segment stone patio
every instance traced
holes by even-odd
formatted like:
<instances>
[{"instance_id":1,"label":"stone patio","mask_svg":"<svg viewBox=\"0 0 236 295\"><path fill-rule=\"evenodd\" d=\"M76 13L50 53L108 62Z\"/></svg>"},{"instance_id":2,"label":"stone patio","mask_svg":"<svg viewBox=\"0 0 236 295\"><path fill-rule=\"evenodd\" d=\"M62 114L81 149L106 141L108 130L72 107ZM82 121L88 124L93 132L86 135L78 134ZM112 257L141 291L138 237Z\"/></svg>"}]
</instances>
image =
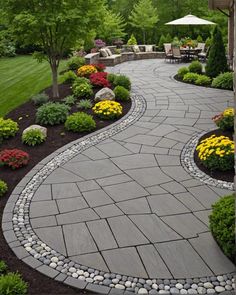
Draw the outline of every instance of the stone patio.
<instances>
[{"instance_id":1,"label":"stone patio","mask_svg":"<svg viewBox=\"0 0 236 295\"><path fill-rule=\"evenodd\" d=\"M32 197L29 208L30 224L37 237L50 248L48 255L41 256L31 255L17 242L9 228L5 232L5 236L13 250L24 261L49 276L74 286L102 293L120 294L118 289L146 294L157 294L159 288L160 294L177 293L182 289L191 294L202 294L232 290L231 273L235 271L235 266L224 256L209 232L208 225L208 216L211 211L211 205L222 196L231 192L227 190L207 185L190 175L181 165L180 157L182 149L194 134L214 128L211 117L232 104L233 92L194 86L176 82L172 77L176 72L179 65L167 64L162 60L145 60L125 63L107 70L126 74L131 78L134 94L144 97L146 101L146 109L142 117L131 126L119 133L86 149L53 171L42 183ZM15 202L25 185L32 178L28 176L9 200L9 204ZM11 223L13 210L5 211L4 225ZM62 272L63 266L68 263L67 271ZM94 275L103 276L95 280ZM212 284L207 288L204 283ZM39 167L47 163L46 159ZM31 172L31 177L38 171ZM75 270L82 266L82 271ZM175 286L182 283L183 287Z\"/></svg>"}]
</instances>

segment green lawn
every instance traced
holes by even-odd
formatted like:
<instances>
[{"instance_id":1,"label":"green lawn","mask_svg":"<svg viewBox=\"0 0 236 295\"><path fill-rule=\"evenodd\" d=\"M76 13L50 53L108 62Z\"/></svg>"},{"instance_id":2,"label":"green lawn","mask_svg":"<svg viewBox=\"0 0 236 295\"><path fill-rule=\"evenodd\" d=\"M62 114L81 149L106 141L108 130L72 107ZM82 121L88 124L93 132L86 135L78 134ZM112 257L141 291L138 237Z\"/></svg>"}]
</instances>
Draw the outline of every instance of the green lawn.
<instances>
[{"instance_id":1,"label":"green lawn","mask_svg":"<svg viewBox=\"0 0 236 295\"><path fill-rule=\"evenodd\" d=\"M13 58L0 58L0 116L4 116L13 109L27 101L32 95L36 94L45 88L51 85L51 71L49 65L46 61L42 63L38 63L32 56L20 56ZM65 65L66 61L62 61L60 69L62 69Z\"/></svg>"}]
</instances>

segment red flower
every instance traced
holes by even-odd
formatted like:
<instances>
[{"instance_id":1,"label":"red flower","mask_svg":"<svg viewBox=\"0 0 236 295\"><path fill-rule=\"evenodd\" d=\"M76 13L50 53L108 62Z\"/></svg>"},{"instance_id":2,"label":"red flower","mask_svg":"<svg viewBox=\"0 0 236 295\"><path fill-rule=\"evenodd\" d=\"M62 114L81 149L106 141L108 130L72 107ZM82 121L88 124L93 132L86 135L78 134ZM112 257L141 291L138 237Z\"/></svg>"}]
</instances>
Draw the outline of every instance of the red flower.
<instances>
[{"instance_id":1,"label":"red flower","mask_svg":"<svg viewBox=\"0 0 236 295\"><path fill-rule=\"evenodd\" d=\"M111 87L111 85L107 79L107 77L108 73L106 72L99 72L97 73L91 74L90 76L90 80L91 84L95 86L106 87Z\"/></svg>"},{"instance_id":2,"label":"red flower","mask_svg":"<svg viewBox=\"0 0 236 295\"><path fill-rule=\"evenodd\" d=\"M16 149L8 150L6 149L1 152L0 153L0 166L4 166L5 165L13 169L13 170L27 165L29 161L29 154L21 150Z\"/></svg>"},{"instance_id":3,"label":"red flower","mask_svg":"<svg viewBox=\"0 0 236 295\"><path fill-rule=\"evenodd\" d=\"M99 64L93 64L93 65L97 70L99 72L103 72L106 68L107 67L103 64L101 63Z\"/></svg>"}]
</instances>

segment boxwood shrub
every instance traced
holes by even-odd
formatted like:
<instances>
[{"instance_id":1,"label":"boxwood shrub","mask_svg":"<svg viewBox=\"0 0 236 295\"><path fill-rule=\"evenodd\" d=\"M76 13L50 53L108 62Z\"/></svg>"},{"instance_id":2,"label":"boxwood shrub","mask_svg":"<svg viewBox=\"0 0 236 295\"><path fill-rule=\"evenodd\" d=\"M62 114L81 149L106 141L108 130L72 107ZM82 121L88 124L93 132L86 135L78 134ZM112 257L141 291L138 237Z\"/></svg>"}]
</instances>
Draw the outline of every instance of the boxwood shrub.
<instances>
[{"instance_id":1,"label":"boxwood shrub","mask_svg":"<svg viewBox=\"0 0 236 295\"><path fill-rule=\"evenodd\" d=\"M130 98L130 93L127 89L122 86L116 86L114 90L115 97L117 101L128 101Z\"/></svg>"},{"instance_id":2,"label":"boxwood shrub","mask_svg":"<svg viewBox=\"0 0 236 295\"><path fill-rule=\"evenodd\" d=\"M193 61L189 66L189 72L194 73L201 74L202 72L202 64L198 61Z\"/></svg>"},{"instance_id":3,"label":"boxwood shrub","mask_svg":"<svg viewBox=\"0 0 236 295\"><path fill-rule=\"evenodd\" d=\"M233 72L226 72L219 75L215 78L213 79L212 83L212 87L224 89L233 90Z\"/></svg>"},{"instance_id":4,"label":"boxwood shrub","mask_svg":"<svg viewBox=\"0 0 236 295\"><path fill-rule=\"evenodd\" d=\"M42 125L55 125L60 124L65 122L67 117L69 113L70 107L64 104L56 103L48 102L50 103L45 104L37 109L36 116L36 123L38 123Z\"/></svg>"},{"instance_id":5,"label":"boxwood shrub","mask_svg":"<svg viewBox=\"0 0 236 295\"><path fill-rule=\"evenodd\" d=\"M7 138L15 136L18 130L19 130L18 123L10 119L5 119L0 117L0 142L4 139L9 139Z\"/></svg>"},{"instance_id":6,"label":"boxwood shrub","mask_svg":"<svg viewBox=\"0 0 236 295\"><path fill-rule=\"evenodd\" d=\"M190 70L186 67L181 67L178 71L177 76L181 79L183 79L184 75L188 73L189 71Z\"/></svg>"},{"instance_id":7,"label":"boxwood shrub","mask_svg":"<svg viewBox=\"0 0 236 295\"><path fill-rule=\"evenodd\" d=\"M228 257L233 258L236 252L235 251L235 195L229 195L224 197L223 197L212 206L212 213L209 218L210 223L210 227L212 234L219 245L223 251Z\"/></svg>"},{"instance_id":8,"label":"boxwood shrub","mask_svg":"<svg viewBox=\"0 0 236 295\"><path fill-rule=\"evenodd\" d=\"M205 75L199 75L199 76L195 82L196 85L204 86L208 86L211 85L211 78Z\"/></svg>"},{"instance_id":9,"label":"boxwood shrub","mask_svg":"<svg viewBox=\"0 0 236 295\"><path fill-rule=\"evenodd\" d=\"M114 80L113 83L114 86L122 86L128 90L132 89L131 88L131 82L129 78L127 76L123 75L117 75Z\"/></svg>"},{"instance_id":10,"label":"boxwood shrub","mask_svg":"<svg viewBox=\"0 0 236 295\"><path fill-rule=\"evenodd\" d=\"M96 128L96 124L92 116L82 112L76 112L78 113L74 113L68 117L65 123L65 128L70 131L75 132L89 132L95 129Z\"/></svg>"},{"instance_id":11,"label":"boxwood shrub","mask_svg":"<svg viewBox=\"0 0 236 295\"><path fill-rule=\"evenodd\" d=\"M195 73L190 73L190 72L186 74L185 73L183 80L184 82L195 83L198 78L199 78L199 74Z\"/></svg>"}]
</instances>

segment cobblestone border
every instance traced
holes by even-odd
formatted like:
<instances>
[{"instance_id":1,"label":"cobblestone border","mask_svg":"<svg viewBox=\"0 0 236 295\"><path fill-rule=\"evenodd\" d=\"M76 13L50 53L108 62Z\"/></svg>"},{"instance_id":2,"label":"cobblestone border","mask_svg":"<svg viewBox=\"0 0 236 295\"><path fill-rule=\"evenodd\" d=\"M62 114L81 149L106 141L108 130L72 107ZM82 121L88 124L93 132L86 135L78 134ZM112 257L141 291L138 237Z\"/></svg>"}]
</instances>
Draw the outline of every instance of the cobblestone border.
<instances>
[{"instance_id":1,"label":"cobblestone border","mask_svg":"<svg viewBox=\"0 0 236 295\"><path fill-rule=\"evenodd\" d=\"M194 153L200 138L205 134L206 134L206 131L200 133L194 134L192 138L187 142L183 149L181 153L181 163L184 168L190 175L204 183L208 185L214 186L219 188L231 190L234 190L234 183L215 179L211 177L199 169L196 164L194 160Z\"/></svg>"},{"instance_id":2,"label":"cobblestone border","mask_svg":"<svg viewBox=\"0 0 236 295\"><path fill-rule=\"evenodd\" d=\"M31 226L29 215L31 201L35 192L41 184L54 170L86 149L118 133L130 126L142 116L146 108L146 100L141 96L132 96L132 108L128 114L114 124L65 146L55 152L43 160L31 171L26 176L17 186L10 197L4 211L2 222L3 233L6 240L16 256L31 267L51 278L77 288L104 294L131 294L135 293L142 294L209 294L224 292L229 293L235 288L233 274L201 278L185 279L147 279L130 277L120 274L108 273L84 266L74 262L52 249L37 237Z\"/></svg>"}]
</instances>

